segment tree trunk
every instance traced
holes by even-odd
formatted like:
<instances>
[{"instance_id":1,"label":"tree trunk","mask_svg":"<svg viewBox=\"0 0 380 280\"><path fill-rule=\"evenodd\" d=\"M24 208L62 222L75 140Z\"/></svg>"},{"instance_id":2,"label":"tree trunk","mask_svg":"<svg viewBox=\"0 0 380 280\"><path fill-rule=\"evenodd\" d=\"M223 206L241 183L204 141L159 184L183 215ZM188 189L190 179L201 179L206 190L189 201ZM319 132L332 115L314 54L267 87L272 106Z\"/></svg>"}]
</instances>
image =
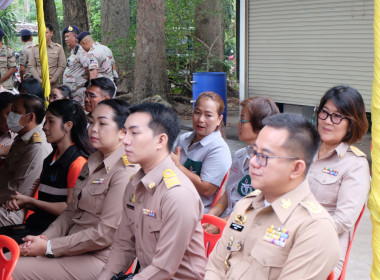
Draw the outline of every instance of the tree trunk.
<instances>
[{"instance_id":1,"label":"tree trunk","mask_svg":"<svg viewBox=\"0 0 380 280\"><path fill-rule=\"evenodd\" d=\"M53 26L54 30L54 33L51 41L61 44L60 33L57 16L55 3L54 0L43 0L44 13L44 17L45 23L49 23Z\"/></svg>"},{"instance_id":2,"label":"tree trunk","mask_svg":"<svg viewBox=\"0 0 380 280\"><path fill-rule=\"evenodd\" d=\"M164 11L165 13L165 4L164 0L146 0L144 1L137 1L137 15L136 38L136 51L134 93L135 98L139 101L147 97L158 95L167 100L169 96L168 91L168 85L167 64L166 55L165 32L164 24L165 20Z\"/></svg>"},{"instance_id":3,"label":"tree trunk","mask_svg":"<svg viewBox=\"0 0 380 280\"><path fill-rule=\"evenodd\" d=\"M62 0L63 10L63 28L69 25L75 25L79 28L80 32L85 31L89 31L89 20L88 15L87 4L86 0ZM65 46L66 56L70 51L66 45L63 36L62 41L64 48Z\"/></svg>"},{"instance_id":4,"label":"tree trunk","mask_svg":"<svg viewBox=\"0 0 380 280\"><path fill-rule=\"evenodd\" d=\"M194 69L198 71L207 71L223 72L223 64L220 62L224 60L224 39L223 16L223 10L221 0L199 0L199 4L195 8L195 42L196 40L195 49L198 59L195 65Z\"/></svg>"},{"instance_id":5,"label":"tree trunk","mask_svg":"<svg viewBox=\"0 0 380 280\"><path fill-rule=\"evenodd\" d=\"M89 31L89 21L87 8L87 4L86 0L62 0L63 10L63 24L64 28L69 25L76 25L82 33L83 30L84 31Z\"/></svg>"},{"instance_id":6,"label":"tree trunk","mask_svg":"<svg viewBox=\"0 0 380 280\"><path fill-rule=\"evenodd\" d=\"M116 62L116 66L119 77L119 89L124 88L121 90L130 91L133 87L133 63L132 54L130 46L131 44L128 40L128 33L130 26L130 9L128 0L101 0L101 19L102 41L103 44L108 46L112 51ZM121 88L120 85L124 85Z\"/></svg>"}]
</instances>

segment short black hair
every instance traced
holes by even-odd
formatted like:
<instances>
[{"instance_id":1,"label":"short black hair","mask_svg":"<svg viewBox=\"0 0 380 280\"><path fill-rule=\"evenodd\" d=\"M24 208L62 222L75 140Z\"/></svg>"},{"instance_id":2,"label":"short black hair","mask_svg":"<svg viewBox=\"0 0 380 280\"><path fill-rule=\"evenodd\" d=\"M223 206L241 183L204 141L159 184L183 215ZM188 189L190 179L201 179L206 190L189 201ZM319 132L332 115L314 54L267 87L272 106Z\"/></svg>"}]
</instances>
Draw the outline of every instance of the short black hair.
<instances>
[{"instance_id":1,"label":"short black hair","mask_svg":"<svg viewBox=\"0 0 380 280\"><path fill-rule=\"evenodd\" d=\"M271 115L263 120L263 124L270 127L287 130L289 134L284 144L284 148L289 150L289 156L295 156L305 161L306 167L305 174L306 174L320 145L320 137L318 132L311 122L306 119L299 114L289 113L283 113L281 114Z\"/></svg>"},{"instance_id":2,"label":"short black hair","mask_svg":"<svg viewBox=\"0 0 380 280\"><path fill-rule=\"evenodd\" d=\"M44 100L43 100L38 97L34 95L26 94L20 94L15 97L14 103L17 99L22 99L24 108L25 108L26 114L30 113L34 113L36 117L36 122L37 124L41 124L44 118L45 114L45 104Z\"/></svg>"},{"instance_id":3,"label":"short black hair","mask_svg":"<svg viewBox=\"0 0 380 280\"><path fill-rule=\"evenodd\" d=\"M61 93L64 99L73 99L72 96L72 95L71 91L69 87L65 85L59 85L53 88L58 89Z\"/></svg>"},{"instance_id":4,"label":"short black hair","mask_svg":"<svg viewBox=\"0 0 380 280\"><path fill-rule=\"evenodd\" d=\"M47 28L52 32L54 32L54 28L53 28L52 24L48 23L45 23L45 27Z\"/></svg>"},{"instance_id":5,"label":"short black hair","mask_svg":"<svg viewBox=\"0 0 380 280\"><path fill-rule=\"evenodd\" d=\"M0 92L0 112L6 108L8 107L8 105L13 103L15 98L15 95L9 92L5 91L4 92Z\"/></svg>"},{"instance_id":6,"label":"short black hair","mask_svg":"<svg viewBox=\"0 0 380 280\"><path fill-rule=\"evenodd\" d=\"M155 136L161 133L165 133L168 137L168 150L171 151L173 147L175 141L180 131L180 126L178 117L176 113L170 108L162 104L158 103L144 103L138 104L131 107L130 106L129 115L134 113L143 112L148 113L152 118L148 126L153 130Z\"/></svg>"},{"instance_id":7,"label":"short black hair","mask_svg":"<svg viewBox=\"0 0 380 280\"><path fill-rule=\"evenodd\" d=\"M95 86L99 87L102 93L103 97L109 96L111 99L115 96L116 88L114 83L111 79L104 77L99 77L101 78L97 78L90 80L90 82L89 86Z\"/></svg>"},{"instance_id":8,"label":"short black hair","mask_svg":"<svg viewBox=\"0 0 380 280\"><path fill-rule=\"evenodd\" d=\"M21 36L21 40L24 42L26 42L30 40L31 40L32 36L33 35L24 35L26 36Z\"/></svg>"},{"instance_id":9,"label":"short black hair","mask_svg":"<svg viewBox=\"0 0 380 280\"><path fill-rule=\"evenodd\" d=\"M44 99L44 92L41 83L35 78L29 78L20 83L18 87L18 92L19 90L20 94L27 94L34 95L42 99Z\"/></svg>"},{"instance_id":10,"label":"short black hair","mask_svg":"<svg viewBox=\"0 0 380 280\"><path fill-rule=\"evenodd\" d=\"M107 99L100 102L99 102L97 106L102 105L106 105L110 107L111 107L114 112L114 115L113 120L117 125L119 130L123 129L124 127L128 112L129 105L126 101L119 99Z\"/></svg>"}]
</instances>

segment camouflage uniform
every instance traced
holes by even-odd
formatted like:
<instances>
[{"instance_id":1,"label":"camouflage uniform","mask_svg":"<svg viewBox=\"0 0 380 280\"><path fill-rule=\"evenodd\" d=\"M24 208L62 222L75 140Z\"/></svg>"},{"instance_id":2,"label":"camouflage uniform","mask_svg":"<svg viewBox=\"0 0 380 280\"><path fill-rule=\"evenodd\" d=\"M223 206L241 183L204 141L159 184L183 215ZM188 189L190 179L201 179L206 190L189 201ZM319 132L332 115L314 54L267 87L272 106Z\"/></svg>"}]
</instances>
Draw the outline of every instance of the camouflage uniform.
<instances>
[{"instance_id":1,"label":"camouflage uniform","mask_svg":"<svg viewBox=\"0 0 380 280\"><path fill-rule=\"evenodd\" d=\"M25 73L23 78L24 80L29 78L33 76L32 75L28 66L29 62L29 56L33 46L33 42L29 41L30 42L25 43L21 50L20 49L19 64L25 67Z\"/></svg>"},{"instance_id":2,"label":"camouflage uniform","mask_svg":"<svg viewBox=\"0 0 380 280\"><path fill-rule=\"evenodd\" d=\"M50 45L47 45L47 51L49 71L49 78L52 82L51 86L53 87L59 84L61 78L65 68L66 64L66 60L65 56L64 51L61 45L57 43L51 42ZM39 55L39 44L33 46L29 59L29 63L30 71L35 78L41 79L41 67Z\"/></svg>"},{"instance_id":3,"label":"camouflage uniform","mask_svg":"<svg viewBox=\"0 0 380 280\"><path fill-rule=\"evenodd\" d=\"M13 51L11 48L7 47L3 44L0 50L0 77L4 76L8 71L11 67L16 67L16 59L14 55ZM1 84L4 88L9 90L13 90L13 86L12 75L11 77L1 83Z\"/></svg>"},{"instance_id":4,"label":"camouflage uniform","mask_svg":"<svg viewBox=\"0 0 380 280\"><path fill-rule=\"evenodd\" d=\"M79 102L84 106L84 98L86 87L85 89L84 85L88 79L87 73L85 68L88 67L88 63L87 52L83 50L81 46L77 45L77 47L71 51L69 58L68 57L66 68L64 72L63 79L63 84L69 87L72 92L73 99L77 100Z\"/></svg>"},{"instance_id":5,"label":"camouflage uniform","mask_svg":"<svg viewBox=\"0 0 380 280\"><path fill-rule=\"evenodd\" d=\"M90 71L95 69L99 71L98 72L97 78L102 77L106 77L112 80L113 82L113 66L115 62L112 52L108 47L96 42L91 47L89 53L88 51L89 69Z\"/></svg>"}]
</instances>

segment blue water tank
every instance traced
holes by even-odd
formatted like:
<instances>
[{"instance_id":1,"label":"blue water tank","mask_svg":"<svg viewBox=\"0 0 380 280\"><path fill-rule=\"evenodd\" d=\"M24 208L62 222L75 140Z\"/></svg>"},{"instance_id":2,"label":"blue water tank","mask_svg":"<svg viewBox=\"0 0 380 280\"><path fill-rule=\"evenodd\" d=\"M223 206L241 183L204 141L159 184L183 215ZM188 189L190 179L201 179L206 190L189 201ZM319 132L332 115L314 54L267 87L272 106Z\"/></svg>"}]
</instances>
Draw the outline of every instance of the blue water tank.
<instances>
[{"instance_id":1,"label":"blue water tank","mask_svg":"<svg viewBox=\"0 0 380 280\"><path fill-rule=\"evenodd\" d=\"M212 91L218 94L223 99L225 107L223 114L223 118L224 124L226 124L227 114L227 76L225 72L199 72L197 73L193 73L193 102L197 99L200 94L206 91Z\"/></svg>"}]
</instances>

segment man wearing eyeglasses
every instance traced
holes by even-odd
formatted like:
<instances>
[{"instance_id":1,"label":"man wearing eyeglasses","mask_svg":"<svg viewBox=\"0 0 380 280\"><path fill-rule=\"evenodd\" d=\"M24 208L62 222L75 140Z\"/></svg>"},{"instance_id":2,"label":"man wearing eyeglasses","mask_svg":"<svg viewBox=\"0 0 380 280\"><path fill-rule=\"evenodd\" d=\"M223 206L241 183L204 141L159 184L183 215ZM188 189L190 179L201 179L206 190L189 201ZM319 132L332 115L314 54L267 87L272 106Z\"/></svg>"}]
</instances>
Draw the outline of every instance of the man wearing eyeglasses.
<instances>
[{"instance_id":1,"label":"man wearing eyeglasses","mask_svg":"<svg viewBox=\"0 0 380 280\"><path fill-rule=\"evenodd\" d=\"M265 126L260 132L254 145L250 150L251 157L249 169L252 185L256 190L237 203L227 223L222 236L210 256L206 271L205 279L246 279L254 277L256 279L326 279L338 261L340 252L338 238L331 217L316 200L310 191L306 176L310 165L320 143L320 137L312 124L299 115L291 114L280 114L268 117L263 122Z\"/></svg>"}]
</instances>

